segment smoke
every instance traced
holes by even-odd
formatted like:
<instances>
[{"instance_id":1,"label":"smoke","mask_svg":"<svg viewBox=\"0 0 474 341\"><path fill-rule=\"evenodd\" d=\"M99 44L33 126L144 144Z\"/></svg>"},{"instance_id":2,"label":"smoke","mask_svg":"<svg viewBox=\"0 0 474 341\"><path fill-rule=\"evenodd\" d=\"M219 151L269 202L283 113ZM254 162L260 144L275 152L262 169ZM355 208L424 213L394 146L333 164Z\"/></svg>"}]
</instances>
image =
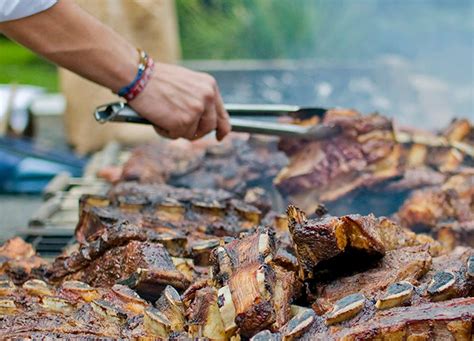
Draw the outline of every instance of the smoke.
<instances>
[{"instance_id":1,"label":"smoke","mask_svg":"<svg viewBox=\"0 0 474 341\"><path fill-rule=\"evenodd\" d=\"M474 0L287 0L227 1L207 0L208 9L199 15L201 20L181 22L184 56L193 59L247 59L286 60L282 63L235 64L235 70L246 66L254 71L216 72L216 76L226 87L223 94L231 102L289 103L323 106L353 107L364 112L378 111L394 117L403 125L421 125L425 128L441 128L454 117L467 117L474 121ZM192 22L205 22L213 33L200 39L192 34L203 34ZM222 7L226 9L223 20L217 20L216 10ZM196 39L201 45L191 45Z\"/></svg>"}]
</instances>

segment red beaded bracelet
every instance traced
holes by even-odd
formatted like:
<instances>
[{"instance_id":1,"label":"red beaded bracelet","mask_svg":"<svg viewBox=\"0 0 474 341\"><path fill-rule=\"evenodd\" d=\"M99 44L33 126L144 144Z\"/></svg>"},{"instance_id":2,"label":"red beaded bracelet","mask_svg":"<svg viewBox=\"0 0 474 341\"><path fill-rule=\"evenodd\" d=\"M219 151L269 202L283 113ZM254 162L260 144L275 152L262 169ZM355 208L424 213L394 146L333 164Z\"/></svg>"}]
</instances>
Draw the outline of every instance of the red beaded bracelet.
<instances>
[{"instance_id":1,"label":"red beaded bracelet","mask_svg":"<svg viewBox=\"0 0 474 341\"><path fill-rule=\"evenodd\" d=\"M121 88L117 93L120 96L124 98L128 101L130 101L137 97L143 90L151 77L154 67L154 62L152 58L148 56L145 52L140 49L137 49L140 56L140 60L136 77L131 83Z\"/></svg>"},{"instance_id":2,"label":"red beaded bracelet","mask_svg":"<svg viewBox=\"0 0 474 341\"><path fill-rule=\"evenodd\" d=\"M147 62L143 71L140 78L135 82L129 91L125 94L123 96L127 101L131 101L135 98L143 91L152 75L154 68L154 62L152 58L148 56Z\"/></svg>"}]
</instances>

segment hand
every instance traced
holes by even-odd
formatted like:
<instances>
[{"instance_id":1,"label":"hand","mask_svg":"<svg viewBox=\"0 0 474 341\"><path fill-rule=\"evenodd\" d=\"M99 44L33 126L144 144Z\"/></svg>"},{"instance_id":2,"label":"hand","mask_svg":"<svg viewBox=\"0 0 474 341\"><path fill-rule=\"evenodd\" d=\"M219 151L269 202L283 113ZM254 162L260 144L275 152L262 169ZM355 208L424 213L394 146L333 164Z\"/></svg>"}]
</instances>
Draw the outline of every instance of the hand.
<instances>
[{"instance_id":1,"label":"hand","mask_svg":"<svg viewBox=\"0 0 474 341\"><path fill-rule=\"evenodd\" d=\"M156 63L154 73L142 93L128 103L139 114L154 124L156 130L159 134L172 139L183 137L190 140L197 139L216 129L216 138L221 141L230 131L229 116L224 106L218 87L214 78L208 74L192 71L182 67L168 64Z\"/></svg>"}]
</instances>

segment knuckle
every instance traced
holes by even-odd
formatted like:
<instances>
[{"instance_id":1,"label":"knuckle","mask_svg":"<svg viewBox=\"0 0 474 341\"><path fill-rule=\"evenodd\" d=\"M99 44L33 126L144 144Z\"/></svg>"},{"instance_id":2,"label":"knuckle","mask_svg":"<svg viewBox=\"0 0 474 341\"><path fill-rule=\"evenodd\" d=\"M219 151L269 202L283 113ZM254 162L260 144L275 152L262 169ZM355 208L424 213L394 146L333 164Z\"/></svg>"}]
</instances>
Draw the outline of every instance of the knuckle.
<instances>
[{"instance_id":1,"label":"knuckle","mask_svg":"<svg viewBox=\"0 0 474 341\"><path fill-rule=\"evenodd\" d=\"M203 112L204 110L204 103L201 101L196 101L190 105L190 108L193 114L199 114Z\"/></svg>"},{"instance_id":2,"label":"knuckle","mask_svg":"<svg viewBox=\"0 0 474 341\"><path fill-rule=\"evenodd\" d=\"M184 115L181 120L182 125L188 126L189 125L193 123L193 120L191 116L189 115Z\"/></svg>"},{"instance_id":3,"label":"knuckle","mask_svg":"<svg viewBox=\"0 0 474 341\"><path fill-rule=\"evenodd\" d=\"M217 82L215 78L209 75L208 76L208 81L211 87L214 88L217 86Z\"/></svg>"}]
</instances>

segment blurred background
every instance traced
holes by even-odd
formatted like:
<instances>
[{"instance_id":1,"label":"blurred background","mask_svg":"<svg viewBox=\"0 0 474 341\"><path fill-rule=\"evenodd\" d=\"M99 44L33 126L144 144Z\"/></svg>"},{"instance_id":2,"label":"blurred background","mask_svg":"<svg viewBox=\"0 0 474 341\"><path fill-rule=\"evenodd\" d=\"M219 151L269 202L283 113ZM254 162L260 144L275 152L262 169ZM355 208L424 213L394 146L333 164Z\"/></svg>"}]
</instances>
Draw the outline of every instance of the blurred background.
<instances>
[{"instance_id":1,"label":"blurred background","mask_svg":"<svg viewBox=\"0 0 474 341\"><path fill-rule=\"evenodd\" d=\"M135 2L142 5L140 16L154 4L167 4L167 11L157 15L172 21L167 27L167 36L176 36L176 53L162 60L178 61L189 67L212 73L217 79L226 102L241 103L277 103L354 108L364 113L379 112L394 118L399 125L408 125L434 130L446 126L453 117L465 117L474 120L474 0L201 0L113 1L103 2L80 0L87 10L119 31L123 22L107 14L100 14L94 7L105 4L116 6L128 6ZM92 108L80 108L86 96L81 87L67 87L68 79L59 73L56 67L41 59L31 52L0 35L0 120L11 120L0 132L12 136L26 136L35 146L19 144L11 154L11 140L4 142L1 158L11 161L1 167L0 192L39 192L54 174L64 170L72 174L81 174L87 158L68 154L71 146L83 156L102 148L108 140L124 135L111 135L90 145L91 136L74 136L77 126L88 120L92 130L97 125L91 120ZM18 206L17 197L5 196L1 204L6 210ZM131 20L130 29L139 31L137 41L148 30L147 23L134 24ZM35 160L25 167L25 155ZM153 41L153 32L148 32L148 44ZM64 112L75 118L64 120ZM135 10L121 13L133 15ZM134 35L120 32L128 37Z\"/></svg>"},{"instance_id":2,"label":"blurred background","mask_svg":"<svg viewBox=\"0 0 474 341\"><path fill-rule=\"evenodd\" d=\"M351 106L363 111L382 111L386 114L403 117L418 114L417 110L429 110L441 120L431 120L433 126L445 124L442 115L473 115L474 41L474 6L472 0L277 0L176 0L182 58L184 62L192 60L244 60L240 67L249 68L248 61L265 61L258 65L252 64L253 68L270 67L275 60L285 60L287 68L320 68L320 73L312 71L310 80L299 78L287 84L292 75L286 74L284 94L279 96L270 90L279 90L280 79L266 78L266 95L259 98L262 102L296 101L288 92L301 93L298 84L305 84L306 100L320 96L319 105ZM34 84L53 92L58 90L58 78L55 68L16 44L3 38L0 42L1 51L0 58L0 83ZM338 73L355 72L359 68L367 69L363 76L348 80ZM235 94L236 89L232 88L231 100L245 100L243 89ZM413 89L408 92L404 84L398 84L402 89L393 89L394 85L383 82L407 82ZM400 74L398 79L388 79L390 71ZM223 64L209 63L217 70ZM338 85L341 81L346 82L344 90ZM385 75L374 69L381 66ZM426 92L436 93L431 100ZM360 98L354 101L353 97L364 97L364 102ZM235 62L231 68L239 68Z\"/></svg>"}]
</instances>

